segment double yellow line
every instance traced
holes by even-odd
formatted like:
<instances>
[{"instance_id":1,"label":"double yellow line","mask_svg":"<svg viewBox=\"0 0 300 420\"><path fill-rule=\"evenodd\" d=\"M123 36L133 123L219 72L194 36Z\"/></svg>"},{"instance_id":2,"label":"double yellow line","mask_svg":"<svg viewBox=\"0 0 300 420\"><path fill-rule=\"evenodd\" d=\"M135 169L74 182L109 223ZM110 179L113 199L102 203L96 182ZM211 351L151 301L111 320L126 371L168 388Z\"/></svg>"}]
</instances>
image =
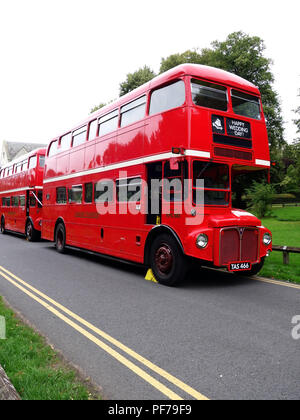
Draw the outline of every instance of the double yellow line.
<instances>
[{"instance_id":1,"label":"double yellow line","mask_svg":"<svg viewBox=\"0 0 300 420\"><path fill-rule=\"evenodd\" d=\"M91 341L99 347L163 394L172 400L183 400L183 398L171 389L149 374L143 369L116 350L82 327L84 326L129 356L173 385L190 396L198 400L209 400L205 396L145 358L103 331L93 325L65 307L38 290L15 275L0 265L0 276L9 282L41 305L53 314Z\"/></svg>"}]
</instances>

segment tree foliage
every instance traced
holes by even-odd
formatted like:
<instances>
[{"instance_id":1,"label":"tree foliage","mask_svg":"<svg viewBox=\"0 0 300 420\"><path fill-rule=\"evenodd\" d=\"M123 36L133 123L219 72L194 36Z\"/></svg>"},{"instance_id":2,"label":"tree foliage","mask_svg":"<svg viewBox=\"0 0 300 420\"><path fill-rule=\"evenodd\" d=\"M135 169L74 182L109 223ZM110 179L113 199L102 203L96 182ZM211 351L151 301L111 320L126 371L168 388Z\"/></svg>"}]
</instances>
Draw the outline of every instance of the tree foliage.
<instances>
[{"instance_id":1,"label":"tree foliage","mask_svg":"<svg viewBox=\"0 0 300 420\"><path fill-rule=\"evenodd\" d=\"M92 113L106 106L108 104L104 103L100 103L99 105L93 107L90 111L90 113Z\"/></svg>"},{"instance_id":2,"label":"tree foliage","mask_svg":"<svg viewBox=\"0 0 300 420\"><path fill-rule=\"evenodd\" d=\"M248 205L249 203L249 209L255 213L257 217L262 218L270 214L271 208L274 192L274 188L271 184L259 183L254 181L251 187L246 190Z\"/></svg>"},{"instance_id":3,"label":"tree foliage","mask_svg":"<svg viewBox=\"0 0 300 420\"><path fill-rule=\"evenodd\" d=\"M153 70L152 70L147 66L143 66L145 67L141 68L135 72L127 74L126 79L124 82L120 83L120 89L119 87L120 96L122 96L133 90L138 87L154 78L156 75Z\"/></svg>"}]
</instances>

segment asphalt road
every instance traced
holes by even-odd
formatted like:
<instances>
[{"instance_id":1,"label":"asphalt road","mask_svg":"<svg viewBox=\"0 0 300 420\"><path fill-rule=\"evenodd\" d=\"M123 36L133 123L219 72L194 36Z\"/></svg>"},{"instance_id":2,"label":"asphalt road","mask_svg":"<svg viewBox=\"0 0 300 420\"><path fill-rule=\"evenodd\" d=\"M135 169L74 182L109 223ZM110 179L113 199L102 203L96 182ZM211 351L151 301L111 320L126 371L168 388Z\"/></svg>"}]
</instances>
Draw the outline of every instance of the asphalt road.
<instances>
[{"instance_id":1,"label":"asphalt road","mask_svg":"<svg viewBox=\"0 0 300 420\"><path fill-rule=\"evenodd\" d=\"M8 234L0 237L0 294L62 352L68 360L77 365L101 387L106 398L115 399L200 399L300 399L300 341L292 338L292 318L300 313L300 289L246 278L239 278L227 273L205 270L190 275L185 285L179 288L169 288L144 280L145 269L118 263L72 250L67 255L59 255L50 243L28 243L22 238Z\"/></svg>"}]
</instances>

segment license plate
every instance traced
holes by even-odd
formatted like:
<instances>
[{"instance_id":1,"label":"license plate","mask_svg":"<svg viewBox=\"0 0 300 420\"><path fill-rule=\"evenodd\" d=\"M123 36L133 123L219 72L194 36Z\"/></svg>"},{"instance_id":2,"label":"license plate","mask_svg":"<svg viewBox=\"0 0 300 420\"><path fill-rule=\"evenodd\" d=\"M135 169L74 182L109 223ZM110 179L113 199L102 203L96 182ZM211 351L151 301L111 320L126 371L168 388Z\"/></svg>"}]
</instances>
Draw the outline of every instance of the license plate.
<instances>
[{"instance_id":1,"label":"license plate","mask_svg":"<svg viewBox=\"0 0 300 420\"><path fill-rule=\"evenodd\" d=\"M231 263L229 266L229 271L242 271L251 270L251 263L247 262L242 262L244 263Z\"/></svg>"}]
</instances>

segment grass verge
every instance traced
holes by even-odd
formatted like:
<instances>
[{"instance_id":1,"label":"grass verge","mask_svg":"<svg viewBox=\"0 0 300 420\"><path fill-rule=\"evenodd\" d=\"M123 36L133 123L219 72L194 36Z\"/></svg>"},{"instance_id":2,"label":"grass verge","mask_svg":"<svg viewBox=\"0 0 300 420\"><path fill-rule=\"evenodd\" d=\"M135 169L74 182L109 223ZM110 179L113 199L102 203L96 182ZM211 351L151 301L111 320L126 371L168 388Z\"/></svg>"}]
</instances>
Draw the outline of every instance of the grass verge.
<instances>
[{"instance_id":1,"label":"grass verge","mask_svg":"<svg viewBox=\"0 0 300 420\"><path fill-rule=\"evenodd\" d=\"M287 208L280 208L272 209L272 218L268 218L261 220L264 226L271 230L273 237L273 245L300 247L300 207L289 207ZM290 254L290 265L283 265L283 256L281 252L272 252L271 256L267 258L264 266L259 275L266 277L282 280L293 281L291 282L300 283L300 254Z\"/></svg>"},{"instance_id":2,"label":"grass verge","mask_svg":"<svg viewBox=\"0 0 300 420\"><path fill-rule=\"evenodd\" d=\"M0 362L17 391L23 400L79 400L100 399L96 392L87 381L80 380L79 375L62 361L58 355L50 346L46 344L45 339L38 334L31 328L25 325L4 303L0 296L0 315L5 317L6 323L6 340L0 340Z\"/></svg>"}]
</instances>

